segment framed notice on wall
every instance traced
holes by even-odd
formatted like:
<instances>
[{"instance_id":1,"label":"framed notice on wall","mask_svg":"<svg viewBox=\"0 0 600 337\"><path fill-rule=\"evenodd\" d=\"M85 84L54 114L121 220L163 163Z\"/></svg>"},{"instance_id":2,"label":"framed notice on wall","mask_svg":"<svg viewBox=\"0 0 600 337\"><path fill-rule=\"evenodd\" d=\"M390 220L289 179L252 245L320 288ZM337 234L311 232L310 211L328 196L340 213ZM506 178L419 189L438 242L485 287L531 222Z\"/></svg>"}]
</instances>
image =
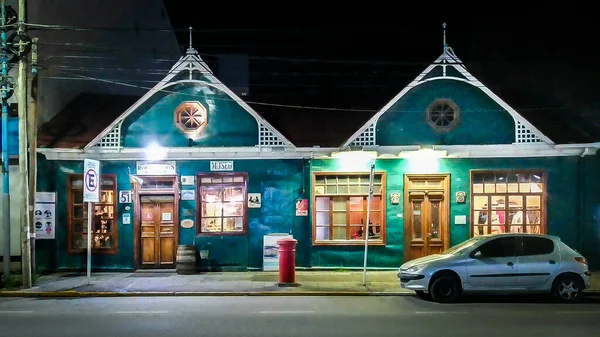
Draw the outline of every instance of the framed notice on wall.
<instances>
[{"instance_id":1,"label":"framed notice on wall","mask_svg":"<svg viewBox=\"0 0 600 337\"><path fill-rule=\"evenodd\" d=\"M296 216L307 216L308 214L308 199L301 199L296 201Z\"/></svg>"},{"instance_id":2,"label":"framed notice on wall","mask_svg":"<svg viewBox=\"0 0 600 337\"><path fill-rule=\"evenodd\" d=\"M35 235L36 239L55 239L55 204L56 196L54 192L38 192L36 195L36 201L34 211L34 217Z\"/></svg>"}]
</instances>

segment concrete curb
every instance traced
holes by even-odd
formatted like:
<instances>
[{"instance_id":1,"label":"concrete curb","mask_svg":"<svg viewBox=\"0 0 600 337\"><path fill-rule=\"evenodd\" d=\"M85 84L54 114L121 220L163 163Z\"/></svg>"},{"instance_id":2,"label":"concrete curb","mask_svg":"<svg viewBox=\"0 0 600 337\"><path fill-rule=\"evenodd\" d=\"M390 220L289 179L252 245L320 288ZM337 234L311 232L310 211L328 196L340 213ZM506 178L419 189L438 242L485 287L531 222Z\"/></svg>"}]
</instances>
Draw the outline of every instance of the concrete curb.
<instances>
[{"instance_id":1,"label":"concrete curb","mask_svg":"<svg viewBox=\"0 0 600 337\"><path fill-rule=\"evenodd\" d=\"M47 292L19 291L7 291L5 292L0 292L0 297L49 298L78 298L101 297L152 297L197 296L269 296L413 296L415 293L399 292L354 292L350 291L342 292L312 291L267 291L245 292L226 291L220 292L160 292L85 292L69 291Z\"/></svg>"},{"instance_id":2,"label":"concrete curb","mask_svg":"<svg viewBox=\"0 0 600 337\"><path fill-rule=\"evenodd\" d=\"M245 296L293 296L297 297L306 296L407 296L413 296L416 294L409 292L381 292L347 291L340 292L338 291L237 291L207 291L185 292L93 292L63 291L48 292L34 291L0 291L0 298L86 298L101 297L105 298L112 297L182 297L186 296L195 297L222 297ZM596 296L600 295L600 290L595 290L591 291L584 291L585 296Z\"/></svg>"}]
</instances>

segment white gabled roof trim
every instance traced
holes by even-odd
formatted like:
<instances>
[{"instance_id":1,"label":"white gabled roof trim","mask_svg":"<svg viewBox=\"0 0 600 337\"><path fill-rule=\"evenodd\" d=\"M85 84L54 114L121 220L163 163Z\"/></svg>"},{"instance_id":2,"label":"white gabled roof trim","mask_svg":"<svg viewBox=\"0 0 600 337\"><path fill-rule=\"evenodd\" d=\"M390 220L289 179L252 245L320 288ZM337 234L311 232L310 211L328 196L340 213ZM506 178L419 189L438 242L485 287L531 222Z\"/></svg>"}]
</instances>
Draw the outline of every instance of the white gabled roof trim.
<instances>
[{"instance_id":1,"label":"white gabled roof trim","mask_svg":"<svg viewBox=\"0 0 600 337\"><path fill-rule=\"evenodd\" d=\"M85 150L91 148L97 145L115 126L120 124L127 117L141 106L145 102L156 93L176 83L190 82L194 83L205 84L209 83L216 88L224 92L256 119L259 130L259 137L257 145L260 145L260 124L268 129L282 142L289 147L295 147L293 144L245 102L223 83L216 78L208 66L193 48L189 48L185 56L182 56L176 64L171 69L167 75L143 96L130 107L85 146ZM188 80L171 82L175 77L185 71L189 72ZM193 79L193 71L199 71L209 82Z\"/></svg>"},{"instance_id":2,"label":"white gabled roof trim","mask_svg":"<svg viewBox=\"0 0 600 337\"><path fill-rule=\"evenodd\" d=\"M307 159L322 156L327 156L340 149L334 148L326 148L314 147L310 148L270 147L179 147L175 148L165 148L166 154L165 160L202 160L211 159L215 160L224 159L254 159L258 160L269 159ZM78 149L70 149L38 148L37 152L45 155L48 160L82 160L86 158L109 161L146 160L146 150L142 148L106 149L98 148L93 148L88 150Z\"/></svg>"},{"instance_id":3,"label":"white gabled roof trim","mask_svg":"<svg viewBox=\"0 0 600 337\"><path fill-rule=\"evenodd\" d=\"M443 54L439 57L394 97L351 136L344 142L343 147L350 146L356 140L372 125L376 126L379 118L412 89L421 84L436 80L453 80L466 82L480 89L512 116L515 121L515 143L519 142L517 131L517 124L520 123L528 129L537 137L542 140L547 144L553 144L555 143L546 136L509 105L494 93L470 73L455 54L451 47L445 45ZM438 66L444 67L443 76L440 76L424 79L433 69ZM465 79L446 75L445 67L451 66L467 79Z\"/></svg>"},{"instance_id":4,"label":"white gabled roof trim","mask_svg":"<svg viewBox=\"0 0 600 337\"><path fill-rule=\"evenodd\" d=\"M600 148L600 143L553 145L542 143L532 143L530 144L477 145L456 145L432 146L433 150L447 151L447 158L516 158L576 156L595 155ZM166 148L166 160L185 160L252 159L256 160L273 159L296 159L329 158L332 153L342 151L347 148L331 148L309 147L296 148L282 147L265 148L257 147L216 147L206 148L191 147L187 148ZM48 160L82 160L86 158L109 161L146 160L146 150L142 148L106 149L96 147L90 150L74 149L39 148L37 152L45 155ZM374 151L378 152L379 159L395 159L404 151L418 151L421 146L383 146L363 147L363 150Z\"/></svg>"}]
</instances>

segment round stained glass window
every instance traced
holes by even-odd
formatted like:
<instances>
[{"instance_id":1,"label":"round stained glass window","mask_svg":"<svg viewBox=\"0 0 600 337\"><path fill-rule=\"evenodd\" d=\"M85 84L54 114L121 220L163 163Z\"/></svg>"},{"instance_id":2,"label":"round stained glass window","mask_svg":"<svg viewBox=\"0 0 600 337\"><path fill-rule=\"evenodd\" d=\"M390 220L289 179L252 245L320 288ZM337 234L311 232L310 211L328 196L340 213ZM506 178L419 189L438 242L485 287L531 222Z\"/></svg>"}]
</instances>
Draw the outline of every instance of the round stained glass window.
<instances>
[{"instance_id":1,"label":"round stained glass window","mask_svg":"<svg viewBox=\"0 0 600 337\"><path fill-rule=\"evenodd\" d=\"M440 131L449 131L453 129L457 124L459 119L459 107L452 100L448 99L437 99L428 107L426 113L427 121L430 125L433 128Z\"/></svg>"}]
</instances>

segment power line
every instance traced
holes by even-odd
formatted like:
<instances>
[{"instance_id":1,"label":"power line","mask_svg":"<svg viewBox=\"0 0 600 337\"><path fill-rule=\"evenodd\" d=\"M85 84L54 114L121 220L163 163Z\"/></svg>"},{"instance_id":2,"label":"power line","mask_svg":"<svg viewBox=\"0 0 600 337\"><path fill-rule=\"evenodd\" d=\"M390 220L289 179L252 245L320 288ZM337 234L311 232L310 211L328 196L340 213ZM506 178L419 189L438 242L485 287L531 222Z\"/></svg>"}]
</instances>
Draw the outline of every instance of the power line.
<instances>
[{"instance_id":1,"label":"power line","mask_svg":"<svg viewBox=\"0 0 600 337\"><path fill-rule=\"evenodd\" d=\"M340 108L331 107L313 106L283 104L252 101L244 101L245 103L250 104L265 106L311 110L317 110L351 112L370 112L374 113L379 111L379 109L362 109ZM71 74L74 76L81 78L130 87L139 89L152 90L153 87L144 86L112 80L99 78L77 74ZM529 111L550 110L579 108L584 108L584 106L575 107L557 106L551 107L518 108L514 109L518 111ZM461 108L462 111L483 113L481 112L501 112L507 110L501 109L469 109ZM159 92L162 92L172 94L189 96L191 94L164 89L160 89ZM395 111L406 113L420 113L424 111L420 110L397 110ZM231 98L212 97L211 99L235 102L237 101ZM382 102L382 105L386 103L388 102ZM219 82L218 84L224 84Z\"/></svg>"},{"instance_id":2,"label":"power line","mask_svg":"<svg viewBox=\"0 0 600 337\"><path fill-rule=\"evenodd\" d=\"M249 62L266 61L292 63L318 63L329 64L352 65L372 65L389 66L393 65L418 66L426 67L433 62L415 61L396 61L374 60L348 59L336 59L314 58L305 58L274 56L270 56L248 55ZM88 48L81 51L114 51L118 52L135 51L142 51L150 53L154 52L168 54L173 53L166 51L153 51L150 49L139 49L128 47L113 47L111 46L103 47L91 44L87 46L79 43L74 45L67 43L57 43L51 45L63 48L72 47L79 47ZM213 58L219 58L223 54L201 53L200 56L204 58L208 57ZM169 60L175 62L180 58L174 58ZM40 42L41 45L49 45L49 43ZM52 55L56 57L65 57L61 55ZM241 52L239 54L248 54ZM115 58L109 56L108 58Z\"/></svg>"},{"instance_id":3,"label":"power line","mask_svg":"<svg viewBox=\"0 0 600 337\"><path fill-rule=\"evenodd\" d=\"M415 75L415 72L409 71L402 72L398 71L387 71L383 72L375 70L368 72L354 71L338 72L330 71L326 72L322 71L286 71L272 70L267 72L264 71L258 72L249 71L250 77L257 77L261 78L268 77L294 77L313 78L317 77L326 78L396 78L401 75ZM55 64L39 63L40 68L47 70L68 70L89 73L108 72L131 73L135 73L151 75L166 75L170 72L170 68L140 68L118 67L108 67L83 65L79 66ZM368 87L370 85L364 84Z\"/></svg>"},{"instance_id":4,"label":"power line","mask_svg":"<svg viewBox=\"0 0 600 337\"><path fill-rule=\"evenodd\" d=\"M371 29L362 27L359 29L329 27L325 29L315 28L217 28L203 28L199 29L195 28L191 29L193 33L251 33L274 34L272 33L295 34L305 34L310 33L322 35L333 34L340 34L347 35L350 33L392 33L396 36L408 35L413 36L419 35L426 36L431 36L431 34L425 33L420 30L413 30L407 31L406 29L394 31L387 29ZM53 30L76 31L105 31L128 32L148 31L153 32L160 32L189 33L189 28L129 28L107 27L88 27L38 23L24 23L31 30Z\"/></svg>"}]
</instances>

